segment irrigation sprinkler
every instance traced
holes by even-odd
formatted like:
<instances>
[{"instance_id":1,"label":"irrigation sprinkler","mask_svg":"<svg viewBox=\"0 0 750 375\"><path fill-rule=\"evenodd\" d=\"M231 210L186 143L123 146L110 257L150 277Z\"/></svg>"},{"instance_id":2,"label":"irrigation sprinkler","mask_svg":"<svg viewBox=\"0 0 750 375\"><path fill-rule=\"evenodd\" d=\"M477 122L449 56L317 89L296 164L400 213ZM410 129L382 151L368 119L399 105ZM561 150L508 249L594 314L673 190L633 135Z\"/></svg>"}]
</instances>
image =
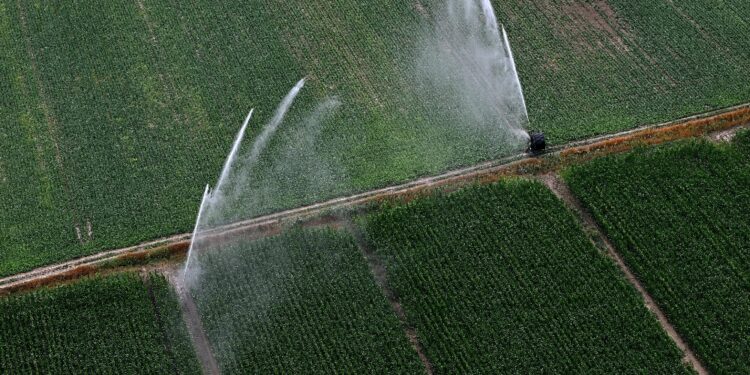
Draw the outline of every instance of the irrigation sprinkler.
<instances>
[{"instance_id":1,"label":"irrigation sprinkler","mask_svg":"<svg viewBox=\"0 0 750 375\"><path fill-rule=\"evenodd\" d=\"M527 152L531 154L538 154L544 151L546 147L546 143L544 133L540 132L530 132L529 135L529 144Z\"/></svg>"}]
</instances>

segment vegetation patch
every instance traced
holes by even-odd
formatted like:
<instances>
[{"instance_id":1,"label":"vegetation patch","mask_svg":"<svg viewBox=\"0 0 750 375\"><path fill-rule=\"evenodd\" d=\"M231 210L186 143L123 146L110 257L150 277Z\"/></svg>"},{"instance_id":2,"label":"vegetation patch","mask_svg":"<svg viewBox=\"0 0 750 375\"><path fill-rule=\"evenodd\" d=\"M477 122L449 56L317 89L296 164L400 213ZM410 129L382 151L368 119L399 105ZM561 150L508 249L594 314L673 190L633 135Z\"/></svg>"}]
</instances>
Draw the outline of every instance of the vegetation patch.
<instances>
[{"instance_id":1,"label":"vegetation patch","mask_svg":"<svg viewBox=\"0 0 750 375\"><path fill-rule=\"evenodd\" d=\"M215 357L222 371L229 373L329 373L339 371L357 373L380 371L391 373L420 373L423 368L385 297L376 284L359 249L349 234L331 229L295 229L277 236L253 240L240 240L233 243L224 243L195 256L193 269L200 277L190 292L196 303Z\"/></svg>"},{"instance_id":2,"label":"vegetation patch","mask_svg":"<svg viewBox=\"0 0 750 375\"><path fill-rule=\"evenodd\" d=\"M428 27L443 0L406 1L396 4L389 0L320 2L267 0L260 2L199 0L177 6L167 1L112 1L101 7L80 7L64 1L44 5L5 0L0 3L0 198L0 276L21 272L38 266L190 230L204 183L214 181L232 138L250 106L258 108L249 133L255 136L289 86L307 76L307 85L258 169L257 190L273 196L262 200L253 215L395 183L504 155L508 152L495 139L457 125L466 121L453 115L450 106L431 106L431 97L444 95L412 82L419 32ZM706 9L701 1L535 1L494 1L498 17L507 28L526 95L532 127L545 132L551 145L736 104L750 99L745 75L750 68L749 39L735 36L750 34L746 20L749 10L741 0L726 1ZM336 95L343 104L313 140L297 137L302 121L318 101ZM323 184L299 171L319 171L317 157L333 172ZM299 146L290 154L285 142Z\"/></svg>"},{"instance_id":3,"label":"vegetation patch","mask_svg":"<svg viewBox=\"0 0 750 375\"><path fill-rule=\"evenodd\" d=\"M572 168L564 175L571 188L601 224L626 262L667 315L669 319L710 371L716 373L745 373L750 371L746 358L750 357L750 270L750 156L747 151L750 138L747 132L738 134L733 145L717 145L704 141L692 141L674 145L640 149L628 154L613 156Z\"/></svg>"},{"instance_id":4,"label":"vegetation patch","mask_svg":"<svg viewBox=\"0 0 750 375\"><path fill-rule=\"evenodd\" d=\"M113 276L89 278L73 284L50 288L41 288L32 292L0 298L0 370L4 373L119 373L125 374L162 373L200 374L200 370L181 317L176 296L163 277L151 274L146 283L137 274L121 274Z\"/></svg>"},{"instance_id":5,"label":"vegetation patch","mask_svg":"<svg viewBox=\"0 0 750 375\"><path fill-rule=\"evenodd\" d=\"M408 204L388 207L371 217L366 229L379 257L385 264L391 288L402 304L409 322L415 329L428 357L438 373L531 373L549 371L572 373L626 373L634 371L652 373L690 373L680 360L680 353L645 307L638 293L628 284L613 262L592 245L571 213L541 184L524 180L512 180L496 184L472 187L449 195L418 199Z\"/></svg>"}]
</instances>

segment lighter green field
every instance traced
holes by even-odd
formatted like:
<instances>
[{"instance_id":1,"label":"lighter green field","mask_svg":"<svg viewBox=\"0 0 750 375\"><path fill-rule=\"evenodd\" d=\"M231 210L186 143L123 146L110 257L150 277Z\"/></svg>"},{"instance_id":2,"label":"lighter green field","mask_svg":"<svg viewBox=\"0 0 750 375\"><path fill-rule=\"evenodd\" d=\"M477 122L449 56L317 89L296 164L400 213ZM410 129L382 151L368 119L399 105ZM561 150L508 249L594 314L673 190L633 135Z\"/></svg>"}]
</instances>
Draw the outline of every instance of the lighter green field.
<instances>
[{"instance_id":1,"label":"lighter green field","mask_svg":"<svg viewBox=\"0 0 750 375\"><path fill-rule=\"evenodd\" d=\"M422 91L411 79L417 37L435 9L436 0L399 2L380 0L221 2L111 1L100 4L51 3L4 0L0 2L0 206L0 276L62 260L190 229L204 184L214 182L233 136L250 106L258 109L251 133L256 134L288 89L300 78L308 76L308 83L284 128L262 162L256 180L256 208L249 215L397 182L510 153L484 134L455 130L460 121L430 107L432 93ZM746 78L750 63L748 6L743 0L715 1L706 9L701 1L549 1L525 2L495 1L496 11L510 34L529 107L532 127L544 130L553 144L746 101L750 93ZM299 134L303 120L324 97L337 96L343 105L312 140Z\"/></svg>"}]
</instances>

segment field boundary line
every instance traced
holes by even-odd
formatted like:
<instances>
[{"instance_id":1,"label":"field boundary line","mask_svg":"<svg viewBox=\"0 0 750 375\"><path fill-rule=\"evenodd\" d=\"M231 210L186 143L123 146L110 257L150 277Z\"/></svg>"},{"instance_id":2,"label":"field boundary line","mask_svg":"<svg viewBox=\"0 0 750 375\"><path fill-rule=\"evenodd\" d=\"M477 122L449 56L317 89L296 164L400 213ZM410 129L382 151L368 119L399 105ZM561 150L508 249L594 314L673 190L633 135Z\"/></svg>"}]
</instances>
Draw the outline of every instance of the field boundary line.
<instances>
[{"instance_id":1,"label":"field boundary line","mask_svg":"<svg viewBox=\"0 0 750 375\"><path fill-rule=\"evenodd\" d=\"M558 169L568 164L581 162L600 156L627 151L638 145L653 145L687 138L703 136L715 132L740 127L750 123L750 102L740 105L695 115L664 123L644 126L621 132L591 138L549 148L546 152L540 155L519 154L449 171L437 175L424 177L403 183L324 201L218 227L206 232L210 237L226 237L251 232L272 232L280 230L282 226L288 223L311 218L335 211L396 198L406 200L439 189L455 189L470 183L483 183L494 182L505 176L538 174ZM58 275L77 267L89 266L160 246L185 246L191 239L192 233L183 233L119 249L109 250L58 264L41 267L27 272L0 278L0 293L40 278Z\"/></svg>"},{"instance_id":2,"label":"field boundary line","mask_svg":"<svg viewBox=\"0 0 750 375\"><path fill-rule=\"evenodd\" d=\"M426 354L417 334L415 327L412 327L407 320L406 313L400 301L389 285L387 272L385 267L376 256L374 249L365 237L362 231L351 220L347 220L344 225L348 231L353 237L357 246L361 252L371 272L375 282L387 300L401 324L403 331L425 368L425 374L430 375L434 373L432 364Z\"/></svg>"},{"instance_id":3,"label":"field boundary line","mask_svg":"<svg viewBox=\"0 0 750 375\"><path fill-rule=\"evenodd\" d=\"M682 353L684 363L688 364L698 375L708 375L709 373L693 351L669 321L666 315L640 281L627 265L594 217L577 198L558 174L554 173L547 173L537 178L552 191L574 214L578 220L587 230L591 231L588 237L594 246L605 251L607 256L613 260L627 280L641 296L646 307L656 318L662 329Z\"/></svg>"},{"instance_id":4,"label":"field boundary line","mask_svg":"<svg viewBox=\"0 0 750 375\"><path fill-rule=\"evenodd\" d=\"M744 109L750 109L750 102L740 104L706 112L703 112L665 122L644 125L620 132L607 134L570 142L566 144L549 148L548 150L560 151L564 149L580 147L604 141L627 136L634 135L640 132L651 130L656 130L682 124L686 124L692 121L706 119L720 115L725 114Z\"/></svg>"},{"instance_id":5,"label":"field boundary line","mask_svg":"<svg viewBox=\"0 0 750 375\"><path fill-rule=\"evenodd\" d=\"M0 279L0 292L4 289L9 289L23 283L39 278L47 277L64 273L80 267L90 267L108 261L113 260L120 256L157 247L163 245L176 244L183 241L189 241L192 235L191 233L170 236L155 240L124 248L101 252L64 262L38 268L24 273L13 275Z\"/></svg>"},{"instance_id":6,"label":"field boundary line","mask_svg":"<svg viewBox=\"0 0 750 375\"><path fill-rule=\"evenodd\" d=\"M153 284L150 277L150 274L144 270L140 274L141 279L147 292L149 300L153 310L153 314L160 333L162 337L162 346L170 360L173 372L177 375L179 375L179 372L175 355L172 344L166 331L166 326L163 318L153 289Z\"/></svg>"},{"instance_id":7,"label":"field boundary line","mask_svg":"<svg viewBox=\"0 0 750 375\"><path fill-rule=\"evenodd\" d=\"M193 348L200 363L204 374L212 375L221 373L217 362L213 353L195 302L187 289L185 289L181 282L177 279L179 271L164 271L166 278L174 288L177 293L180 303L180 308L183 319L187 327Z\"/></svg>"}]
</instances>

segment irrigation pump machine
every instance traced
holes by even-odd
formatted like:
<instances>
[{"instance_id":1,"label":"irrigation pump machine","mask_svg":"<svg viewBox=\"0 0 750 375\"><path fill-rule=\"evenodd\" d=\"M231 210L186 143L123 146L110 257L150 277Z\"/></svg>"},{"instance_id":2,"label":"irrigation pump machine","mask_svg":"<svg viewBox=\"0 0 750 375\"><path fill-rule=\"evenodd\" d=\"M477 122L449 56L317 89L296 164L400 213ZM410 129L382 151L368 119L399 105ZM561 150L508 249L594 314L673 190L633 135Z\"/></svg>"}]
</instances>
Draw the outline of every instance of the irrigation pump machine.
<instances>
[{"instance_id":1,"label":"irrigation pump machine","mask_svg":"<svg viewBox=\"0 0 750 375\"><path fill-rule=\"evenodd\" d=\"M531 154L538 154L544 151L546 147L545 135L541 132L529 132L529 144L527 152Z\"/></svg>"}]
</instances>

